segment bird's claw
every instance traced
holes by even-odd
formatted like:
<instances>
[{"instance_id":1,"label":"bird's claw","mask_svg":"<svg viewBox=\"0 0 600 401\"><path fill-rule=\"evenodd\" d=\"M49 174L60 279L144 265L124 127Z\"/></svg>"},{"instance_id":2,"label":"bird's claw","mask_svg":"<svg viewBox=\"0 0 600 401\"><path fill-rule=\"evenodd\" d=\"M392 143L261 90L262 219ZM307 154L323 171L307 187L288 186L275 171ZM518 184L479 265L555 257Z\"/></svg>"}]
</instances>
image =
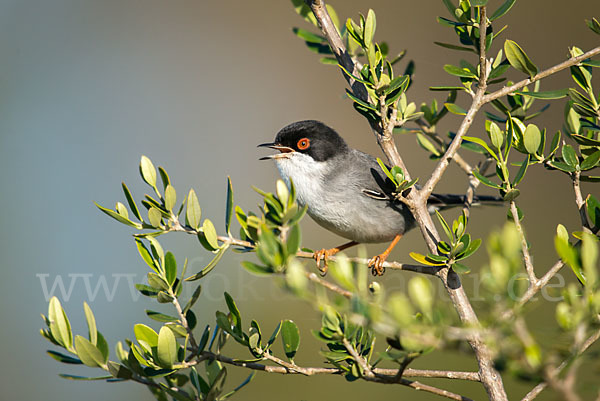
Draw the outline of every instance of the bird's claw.
<instances>
[{"instance_id":1,"label":"bird's claw","mask_svg":"<svg viewBox=\"0 0 600 401\"><path fill-rule=\"evenodd\" d=\"M368 263L368 267L370 267L373 276L382 276L385 272L385 268L383 264L386 260L388 255L384 253L383 254L377 255L370 259Z\"/></svg>"},{"instance_id":2,"label":"bird's claw","mask_svg":"<svg viewBox=\"0 0 600 401\"><path fill-rule=\"evenodd\" d=\"M336 253L339 249L333 248L331 249L322 249L314 252L313 256L316 262L318 268L320 272L321 276L326 276L328 269L328 258ZM321 267L321 260L323 261L323 265Z\"/></svg>"}]
</instances>

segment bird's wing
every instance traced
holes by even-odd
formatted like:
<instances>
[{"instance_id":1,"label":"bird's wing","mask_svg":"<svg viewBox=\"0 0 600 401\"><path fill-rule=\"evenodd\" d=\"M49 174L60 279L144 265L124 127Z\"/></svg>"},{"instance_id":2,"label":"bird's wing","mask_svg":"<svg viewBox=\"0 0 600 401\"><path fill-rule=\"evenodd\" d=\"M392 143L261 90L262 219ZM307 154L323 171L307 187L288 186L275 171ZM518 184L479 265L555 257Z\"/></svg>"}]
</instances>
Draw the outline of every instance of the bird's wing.
<instances>
[{"instance_id":1,"label":"bird's wing","mask_svg":"<svg viewBox=\"0 0 600 401\"><path fill-rule=\"evenodd\" d=\"M354 185L356 185L362 194L375 200L390 201L394 201L393 193L395 189L395 185L391 181L384 173L374 157L359 151L354 150L351 160L353 161L349 167L348 173L354 178Z\"/></svg>"}]
</instances>

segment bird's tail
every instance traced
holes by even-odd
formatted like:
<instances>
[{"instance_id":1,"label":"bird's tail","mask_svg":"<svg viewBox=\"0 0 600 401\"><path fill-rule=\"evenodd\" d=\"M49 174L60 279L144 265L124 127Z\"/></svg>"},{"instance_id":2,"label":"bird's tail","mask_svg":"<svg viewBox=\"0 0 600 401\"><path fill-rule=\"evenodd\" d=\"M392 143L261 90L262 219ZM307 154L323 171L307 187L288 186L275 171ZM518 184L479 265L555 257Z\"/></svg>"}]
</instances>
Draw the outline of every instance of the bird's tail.
<instances>
[{"instance_id":1,"label":"bird's tail","mask_svg":"<svg viewBox=\"0 0 600 401\"><path fill-rule=\"evenodd\" d=\"M432 213L436 210L443 210L454 207L465 205L466 195L448 194L432 194L428 201L428 205ZM475 195L473 199L472 205L476 206L481 204L498 206L503 203L503 199L499 197L484 195Z\"/></svg>"}]
</instances>

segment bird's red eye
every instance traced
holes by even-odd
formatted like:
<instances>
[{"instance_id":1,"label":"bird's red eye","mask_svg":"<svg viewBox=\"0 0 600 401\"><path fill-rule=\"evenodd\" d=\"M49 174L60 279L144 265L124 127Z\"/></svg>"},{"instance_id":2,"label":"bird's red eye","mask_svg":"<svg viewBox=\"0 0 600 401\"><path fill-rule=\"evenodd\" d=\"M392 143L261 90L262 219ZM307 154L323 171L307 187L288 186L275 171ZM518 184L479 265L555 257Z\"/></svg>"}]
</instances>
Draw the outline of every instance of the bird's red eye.
<instances>
[{"instance_id":1,"label":"bird's red eye","mask_svg":"<svg viewBox=\"0 0 600 401\"><path fill-rule=\"evenodd\" d=\"M307 138L303 138L298 141L297 146L299 150L304 150L309 148L310 144L310 140Z\"/></svg>"}]
</instances>

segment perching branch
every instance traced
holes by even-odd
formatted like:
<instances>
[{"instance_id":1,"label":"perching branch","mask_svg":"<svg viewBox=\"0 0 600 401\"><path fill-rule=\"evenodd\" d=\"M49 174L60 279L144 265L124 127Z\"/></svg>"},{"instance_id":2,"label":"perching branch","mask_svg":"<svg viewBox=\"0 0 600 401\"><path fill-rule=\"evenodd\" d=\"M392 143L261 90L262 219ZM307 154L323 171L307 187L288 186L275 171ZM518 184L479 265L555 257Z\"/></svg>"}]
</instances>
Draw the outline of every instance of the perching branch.
<instances>
[{"instance_id":1,"label":"perching branch","mask_svg":"<svg viewBox=\"0 0 600 401\"><path fill-rule=\"evenodd\" d=\"M267 365L255 362L246 362L242 360L231 358L220 354L216 354L208 351L204 351L199 355L197 359L188 363L189 366L193 366L205 360L217 360L223 363L231 365L270 373L287 374L300 374L310 376L321 374L331 374L333 375L346 373L342 370L337 368L323 367L306 367L294 366L293 370L281 365L277 366ZM405 377L438 378L462 380L479 382L479 376L477 372L452 371L415 369L407 368L402 375ZM399 370L393 369L373 368L372 370L375 374L392 377L396 375Z\"/></svg>"}]
</instances>

